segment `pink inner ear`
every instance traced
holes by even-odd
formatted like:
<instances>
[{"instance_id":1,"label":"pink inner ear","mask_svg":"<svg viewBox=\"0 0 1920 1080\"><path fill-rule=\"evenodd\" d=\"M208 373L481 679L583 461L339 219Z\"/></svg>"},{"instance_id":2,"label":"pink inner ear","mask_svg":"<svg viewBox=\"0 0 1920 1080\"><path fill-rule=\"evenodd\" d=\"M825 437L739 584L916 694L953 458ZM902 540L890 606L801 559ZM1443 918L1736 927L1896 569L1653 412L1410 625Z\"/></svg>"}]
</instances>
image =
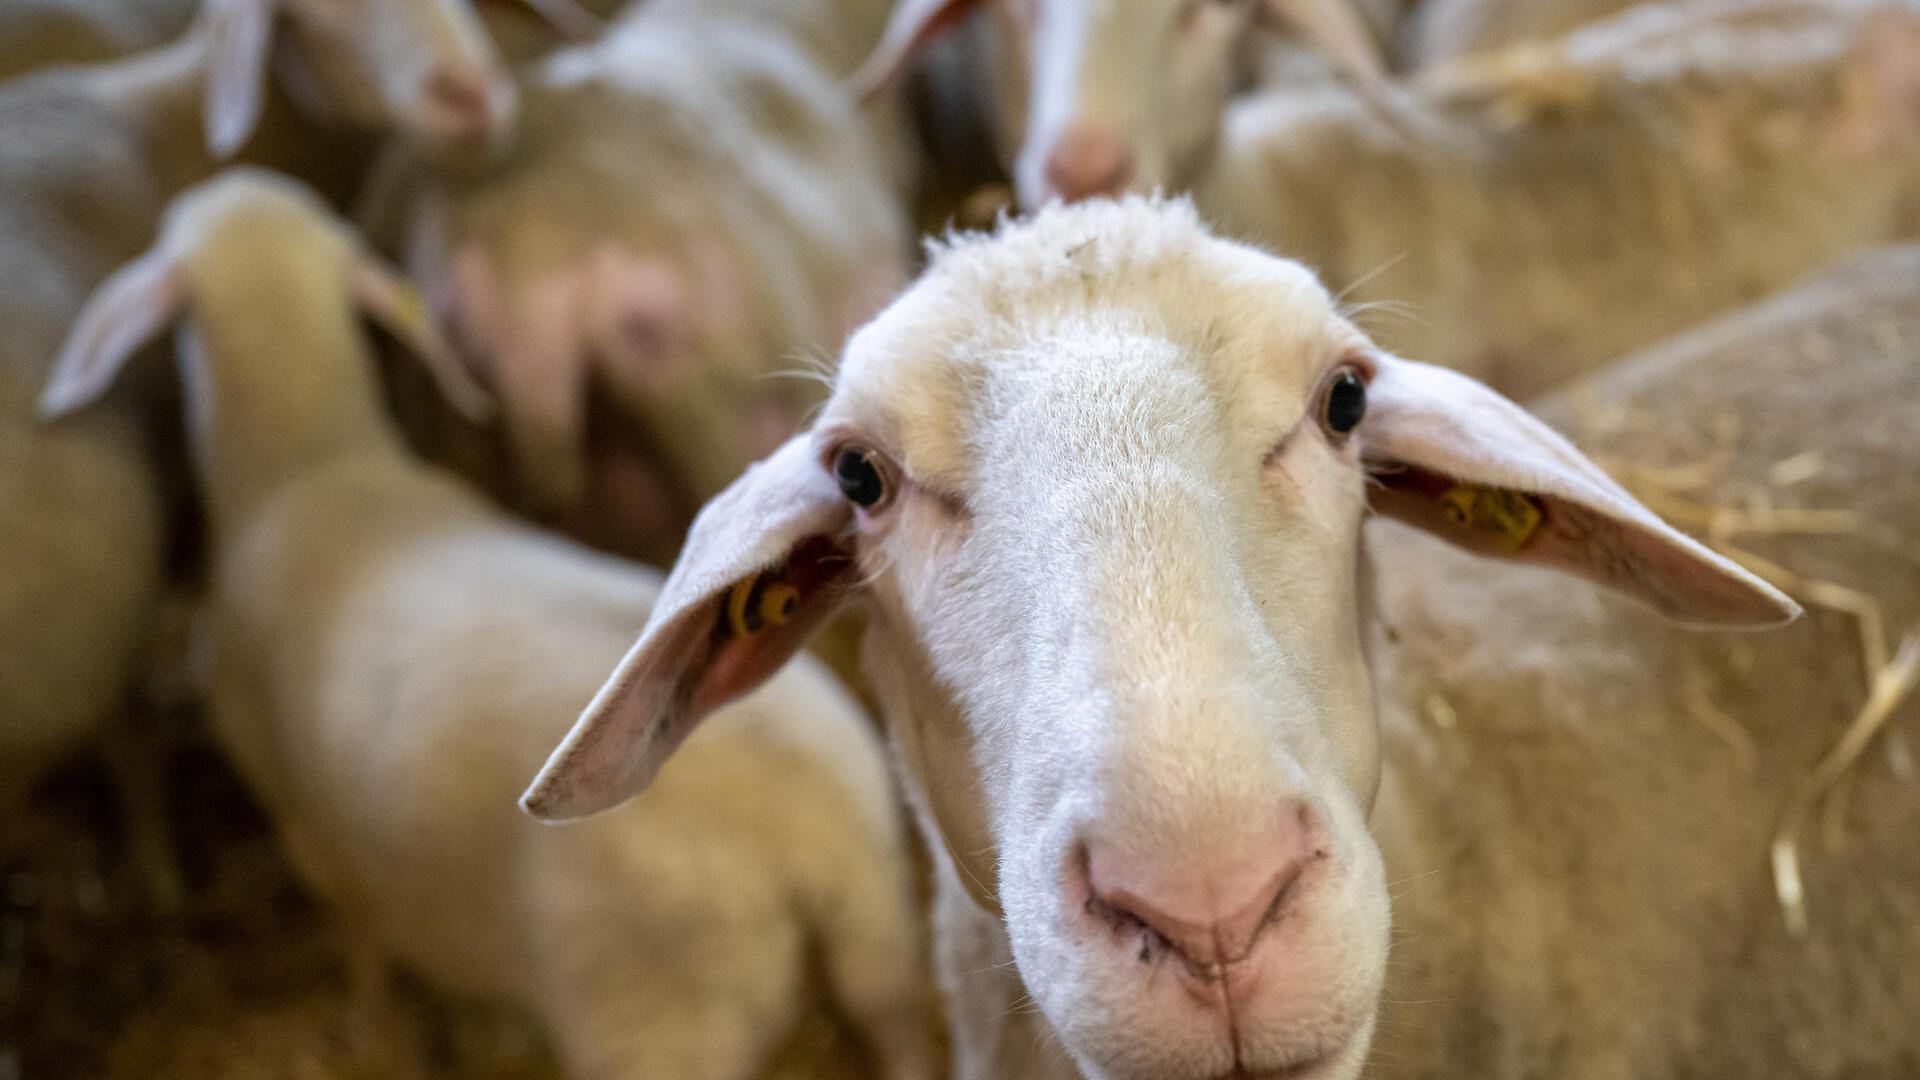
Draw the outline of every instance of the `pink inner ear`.
<instances>
[{"instance_id":1,"label":"pink inner ear","mask_svg":"<svg viewBox=\"0 0 1920 1080\"><path fill-rule=\"evenodd\" d=\"M796 589L799 599L792 616L780 625L769 625L745 636L737 633L728 614L725 593L711 616L714 639L710 661L687 700L693 714L702 715L737 698L763 682L788 661L838 608L851 589L855 564L850 551L825 536L813 536L797 545L783 570L775 572L781 583Z\"/></svg>"},{"instance_id":2,"label":"pink inner ear","mask_svg":"<svg viewBox=\"0 0 1920 1080\"><path fill-rule=\"evenodd\" d=\"M1770 625L1797 614L1797 606L1774 590L1704 548L1655 522L1653 528L1549 494L1466 485L1444 474L1415 466L1376 475L1370 501L1377 512L1422 528L1476 554L1548 566L1640 599L1666 616L1685 622L1739 625ZM1519 514L1464 515L1451 499L1464 489L1494 492L1517 503Z\"/></svg>"}]
</instances>

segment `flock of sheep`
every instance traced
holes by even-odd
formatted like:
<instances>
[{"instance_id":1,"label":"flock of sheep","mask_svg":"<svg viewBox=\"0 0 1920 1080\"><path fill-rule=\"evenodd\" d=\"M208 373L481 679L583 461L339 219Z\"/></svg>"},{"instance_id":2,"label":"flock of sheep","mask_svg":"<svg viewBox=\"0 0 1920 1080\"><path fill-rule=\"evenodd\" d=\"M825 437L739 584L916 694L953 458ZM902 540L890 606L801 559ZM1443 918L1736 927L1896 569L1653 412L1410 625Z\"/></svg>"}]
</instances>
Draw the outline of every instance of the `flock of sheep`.
<instances>
[{"instance_id":1,"label":"flock of sheep","mask_svg":"<svg viewBox=\"0 0 1920 1080\"><path fill-rule=\"evenodd\" d=\"M116 0L6 0L0 18L0 845L14 898L37 871L33 828L77 757L107 760L123 851L157 913L195 902L167 792L186 698L337 928L352 1001L386 1001L394 973L531 1018L567 1077L648 1080L870 1075L892 1080L1609 1080L1920 1077L1920 788L1910 740L1920 660L1920 246L1920 116L1920 9L1909 0ZM11 900L0 923L0 1005L21 1016L47 970L29 908ZM89 1075L24 1030L0 1031L0 1077ZM271 1044L218 1076L351 1075ZM824 1013L836 1054L787 1054L796 1027Z\"/></svg>"}]
</instances>

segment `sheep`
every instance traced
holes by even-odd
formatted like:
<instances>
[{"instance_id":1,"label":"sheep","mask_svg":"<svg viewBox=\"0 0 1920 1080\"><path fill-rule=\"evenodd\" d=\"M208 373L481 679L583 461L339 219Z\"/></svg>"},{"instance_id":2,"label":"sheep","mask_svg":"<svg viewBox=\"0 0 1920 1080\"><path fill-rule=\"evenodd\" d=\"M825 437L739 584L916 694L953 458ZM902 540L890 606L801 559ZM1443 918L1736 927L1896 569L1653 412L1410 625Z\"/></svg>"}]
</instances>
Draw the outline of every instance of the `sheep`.
<instances>
[{"instance_id":1,"label":"sheep","mask_svg":"<svg viewBox=\"0 0 1920 1080\"><path fill-rule=\"evenodd\" d=\"M1310 264L1357 306L1404 307L1406 316L1376 323L1382 344L1402 352L1437 356L1510 394L1532 396L1709 316L1771 293L1852 250L1914 235L1920 167L1914 65L1920 64L1920 18L1910 6L1820 0L1704 0L1635 12L1547 45L1523 47L1435 75L1414 109L1420 135L1408 139L1351 96L1291 94L1252 99L1231 115L1218 162L1194 199L1215 225Z\"/></svg>"},{"instance_id":2,"label":"sheep","mask_svg":"<svg viewBox=\"0 0 1920 1080\"><path fill-rule=\"evenodd\" d=\"M622 17L599 43L555 53L522 80L523 123L513 151L495 167L473 171L403 156L388 162L362 216L370 232L398 252L502 396L512 478L496 484L523 510L633 554L670 555L695 507L792 431L819 391L803 380L777 376L832 348L905 280L909 247L902 196L872 133L836 79L838 58L808 49L806 25L845 5L770 5L659 2ZM589 425L591 400L610 407L611 423Z\"/></svg>"},{"instance_id":3,"label":"sheep","mask_svg":"<svg viewBox=\"0 0 1920 1080\"><path fill-rule=\"evenodd\" d=\"M111 268L141 250L169 195L212 171L215 151L282 156L303 141L284 129L248 142L261 106L264 57L277 44L281 63L339 102L340 112L412 130L420 138L456 138L492 127L510 90L466 31L471 15L453 0L414 0L405 4L359 0L338 10L363 37L331 41L331 23L290 7L272 36L275 0L210 0L194 30L173 45L112 64L44 70L0 86L0 277L9 284L0 294L0 449L0 559L0 819L8 816L47 765L77 747L124 703L156 611L163 546L161 483L140 423L138 393L127 394L76 424L50 431L36 420L32 403L85 296ZM437 105L432 86L478 79L486 100ZM401 66L387 61L387 48L416 58ZM360 101L369 87L381 87L384 102ZM453 73L442 81L408 76L434 70Z\"/></svg>"},{"instance_id":4,"label":"sheep","mask_svg":"<svg viewBox=\"0 0 1920 1080\"><path fill-rule=\"evenodd\" d=\"M373 357L353 318L356 307L379 319L412 348L456 407L478 417L487 401L411 291L305 188L270 174L237 170L190 191L173 206L157 246L111 278L83 313L42 401L55 416L85 406L107 387L143 341L179 317L188 437L208 515L212 566L205 615L212 660L207 710L216 739L271 814L298 872L339 911L343 925L453 993L522 1005L547 1025L573 1077L746 1078L799 1008L808 951L817 949L837 1007L860 1029L889 1080L929 1077L901 834L879 745L847 693L816 666L801 665L725 713L691 750L703 763L670 774L652 796L580 829L547 830L515 811L518 786L595 690L658 595L658 575L573 546L506 516L457 479L410 456L381 402ZM784 618L774 593L739 616L755 625Z\"/></svg>"},{"instance_id":5,"label":"sheep","mask_svg":"<svg viewBox=\"0 0 1920 1080\"><path fill-rule=\"evenodd\" d=\"M1256 24L1275 22L1294 28L1373 99L1378 97L1384 62L1367 20L1345 0L1260 0L1259 4L1177 0L1135 0L1125 4L1091 0L1006 0L986 6L975 0L899 0L885 35L853 81L869 97L894 80L921 48L980 8L994 20L979 78L991 81L990 113L999 151L1021 205L1030 210L1054 198L1071 200L1130 191L1183 190L1207 169L1230 94L1252 76ZM972 96L947 89L945 97Z\"/></svg>"},{"instance_id":6,"label":"sheep","mask_svg":"<svg viewBox=\"0 0 1920 1080\"><path fill-rule=\"evenodd\" d=\"M1395 674L1367 668L1362 636L1373 624L1360 538L1367 506L1489 558L1562 570L1692 624L1778 624L1799 611L1782 592L1662 522L1561 437L1505 398L1454 371L1398 358L1369 343L1304 267L1211 235L1189 204L1132 199L1051 207L992 236L951 240L919 281L849 341L831 396L815 422L703 509L639 639L522 797L533 816L558 821L602 810L643 789L702 713L775 670L836 605L858 594L871 607L865 664L936 867L935 950L953 1018L956 1080L1085 1076L1099 1080L1210 1080L1228 1075L1351 1080L1365 1063L1386 975L1392 818L1382 801L1381 715ZM778 628L730 633L724 613L736 597L793 589L795 614ZM1551 604L1586 592L1554 580Z\"/></svg>"},{"instance_id":7,"label":"sheep","mask_svg":"<svg viewBox=\"0 0 1920 1080\"><path fill-rule=\"evenodd\" d=\"M1849 618L1808 619L1788 632L1749 639L1683 633L1582 589L1546 591L1528 575L1496 574L1389 523L1372 536L1381 616L1372 633L1387 766L1374 821L1394 880L1396 931L1407 935L1381 1024L1383 1057L1407 1080L1471 1077L1801 1078L1908 1074L1920 1057L1920 995L1908 974L1920 958L1920 866L1912 840L1920 817L1909 766L1873 747L1858 766L1839 850L1805 830L1806 938L1797 940L1767 875L1769 841L1862 698L1862 650ZM1855 260L1796 290L1682 335L1541 404L1544 415L1645 485L1681 471L1693 474L1675 509L1749 505L1758 499L1854 518L1859 536L1766 536L1767 514L1731 541L1803 576L1870 591L1896 635L1920 621L1920 502L1911 479L1920 413L1920 250L1909 248ZM1916 732L1911 701L1891 723Z\"/></svg>"}]
</instances>

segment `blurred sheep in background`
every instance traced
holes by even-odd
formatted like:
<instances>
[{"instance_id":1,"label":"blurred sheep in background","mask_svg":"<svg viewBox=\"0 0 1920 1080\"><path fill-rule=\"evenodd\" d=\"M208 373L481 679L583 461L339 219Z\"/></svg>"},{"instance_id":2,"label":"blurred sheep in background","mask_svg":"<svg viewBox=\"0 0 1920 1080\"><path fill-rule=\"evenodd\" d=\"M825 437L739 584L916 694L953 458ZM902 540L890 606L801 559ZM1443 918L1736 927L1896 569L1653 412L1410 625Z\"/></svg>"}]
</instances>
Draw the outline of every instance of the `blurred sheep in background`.
<instances>
[{"instance_id":1,"label":"blurred sheep in background","mask_svg":"<svg viewBox=\"0 0 1920 1080\"><path fill-rule=\"evenodd\" d=\"M489 169L422 155L394 162L369 201L375 235L391 239L501 398L514 479L508 490L533 512L574 520L579 530L625 550L670 557L695 507L792 432L821 392L811 370L906 279L909 248L899 119L882 107L862 116L836 80L857 58L858 2L696 4L659 0L635 5L598 43L560 51L526 72L521 95L526 115L513 152ZM869 1L874 32L883 9Z\"/></svg>"},{"instance_id":2,"label":"blurred sheep in background","mask_svg":"<svg viewBox=\"0 0 1920 1080\"><path fill-rule=\"evenodd\" d=\"M607 719L632 686L593 695L663 588L654 572L537 531L550 527L619 556L671 561L698 507L815 417L845 338L905 285L915 229L1007 228L1014 213L1126 191L1189 192L1206 226L1305 262L1384 346L1462 368L1539 404L1639 498L1816 610L1793 631L1745 640L1683 633L1593 593L1447 553L1393 525L1372 529L1383 798L1370 824L1394 884L1397 931L1372 1075L1466 1078L1899 1075L1915 1056L1899 972L1920 962L1910 858L1911 702L1920 649L1893 644L1914 620L1909 506L1917 267L1907 242L1920 224L1920 11L1908 0L673 0L8 0L0 5L0 747L0 1077L231 1078L931 1077L909 877L930 863L961 1076L1071 1075L1050 1018L979 900L1005 870L955 800L986 742L951 751L957 720L901 707L927 658L979 627L879 634L856 693L884 700L932 850L909 855L867 721L811 660L710 722L640 801L578 827L538 829L512 809L514 791L576 714ZM673 647L693 665L802 637L814 615L762 567ZM943 313L961 328L923 343L944 358L1009 331L1024 279L983 277ZM984 377L915 404L931 439L994 407ZM99 399L49 425L34 405L70 338L58 408ZM171 203L231 158L298 177L237 176ZM813 648L847 674L857 634L838 623ZM1127 287L1088 272L1081 301L1110 315ZM394 355L374 365L351 308L373 315ZM180 316L178 364L139 360ZM678 730L603 769L655 763ZM1213 325L1237 333L1274 312L1245 306ZM939 522L979 521L976 501L947 500ZM999 685L1035 663L1024 651L982 679ZM1177 313L1191 319L1238 285L1224 282ZM1139 1013L1103 1054L1167 1017ZM407 268L420 293L367 254L379 249ZM730 687L767 672L719 664ZM401 441L462 480L402 457Z\"/></svg>"},{"instance_id":3,"label":"blurred sheep in background","mask_svg":"<svg viewBox=\"0 0 1920 1080\"><path fill-rule=\"evenodd\" d=\"M1292 91L1247 99L1230 116L1216 169L1195 194L1202 211L1230 232L1302 259L1357 308L1383 305L1364 319L1385 346L1410 355L1436 356L1515 395L1536 395L1709 316L1766 295L1856 250L1920 235L1920 8L1854 0L1697 0L1686 4L1648 5L1548 44L1523 45L1430 73L1405 101L1406 124L1396 126L1347 93Z\"/></svg>"},{"instance_id":4,"label":"blurred sheep in background","mask_svg":"<svg viewBox=\"0 0 1920 1080\"><path fill-rule=\"evenodd\" d=\"M190 31L174 44L101 66L52 68L0 85L0 267L9 286L0 296L0 444L7 448L0 493L0 569L0 806L5 817L44 768L128 702L136 662L151 633L166 546L160 478L141 419L137 386L78 425L48 430L35 417L32 404L81 301L112 267L145 247L170 195L214 170L216 158L248 144L254 156L297 164L308 161L314 138L292 118L262 125L269 58L306 82L305 100L366 125L449 142L490 139L506 117L511 91L462 0L353 1L318 26L274 0L211 0Z\"/></svg>"},{"instance_id":5,"label":"blurred sheep in background","mask_svg":"<svg viewBox=\"0 0 1920 1080\"><path fill-rule=\"evenodd\" d=\"M352 319L360 307L418 352L456 408L479 417L486 400L406 287L306 190L266 174L233 173L185 194L170 213L158 246L110 278L80 317L44 400L55 415L86 406L150 336L180 318L188 435L211 529L212 727L269 810L302 875L368 941L455 993L519 1004L546 1022L575 1077L750 1077L796 1015L810 957L824 965L834 1000L867 1039L885 1080L925 1080L931 1073L899 821L876 739L848 695L817 666L803 666L727 715L657 797L578 829L548 830L516 811L514 795L626 647L658 592L658 576L584 551L506 518L445 473L410 460L380 402L372 355Z\"/></svg>"},{"instance_id":6,"label":"blurred sheep in background","mask_svg":"<svg viewBox=\"0 0 1920 1080\"><path fill-rule=\"evenodd\" d=\"M1052 198L1074 199L1131 192L1185 189L1206 168L1227 100L1251 78L1256 25L1272 20L1297 30L1354 81L1364 86L1381 78L1380 48L1363 16L1344 0L1145 0L1122 4L1090 0L899 0L883 39L855 79L864 93L877 94L942 33L978 15L991 22L954 76L968 85L938 87L935 92L972 99L972 107L985 114L1021 206L1031 211Z\"/></svg>"}]
</instances>

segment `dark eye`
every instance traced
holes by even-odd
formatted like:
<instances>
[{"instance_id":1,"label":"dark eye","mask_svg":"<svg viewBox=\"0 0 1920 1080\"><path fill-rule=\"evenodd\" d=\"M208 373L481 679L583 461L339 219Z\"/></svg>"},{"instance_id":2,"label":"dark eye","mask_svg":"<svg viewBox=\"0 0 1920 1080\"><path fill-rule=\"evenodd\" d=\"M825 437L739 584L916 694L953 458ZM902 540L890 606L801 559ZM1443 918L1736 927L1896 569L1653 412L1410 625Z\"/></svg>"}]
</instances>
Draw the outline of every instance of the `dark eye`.
<instances>
[{"instance_id":1,"label":"dark eye","mask_svg":"<svg viewBox=\"0 0 1920 1080\"><path fill-rule=\"evenodd\" d=\"M871 508L881 502L886 492L882 474L869 452L850 445L841 449L834 455L833 468L835 478L844 496L856 505Z\"/></svg>"},{"instance_id":2,"label":"dark eye","mask_svg":"<svg viewBox=\"0 0 1920 1080\"><path fill-rule=\"evenodd\" d=\"M1323 422L1328 431L1337 435L1345 435L1358 426L1365 416L1367 404L1365 383L1355 369L1349 367L1339 370L1328 388L1323 408Z\"/></svg>"}]
</instances>

